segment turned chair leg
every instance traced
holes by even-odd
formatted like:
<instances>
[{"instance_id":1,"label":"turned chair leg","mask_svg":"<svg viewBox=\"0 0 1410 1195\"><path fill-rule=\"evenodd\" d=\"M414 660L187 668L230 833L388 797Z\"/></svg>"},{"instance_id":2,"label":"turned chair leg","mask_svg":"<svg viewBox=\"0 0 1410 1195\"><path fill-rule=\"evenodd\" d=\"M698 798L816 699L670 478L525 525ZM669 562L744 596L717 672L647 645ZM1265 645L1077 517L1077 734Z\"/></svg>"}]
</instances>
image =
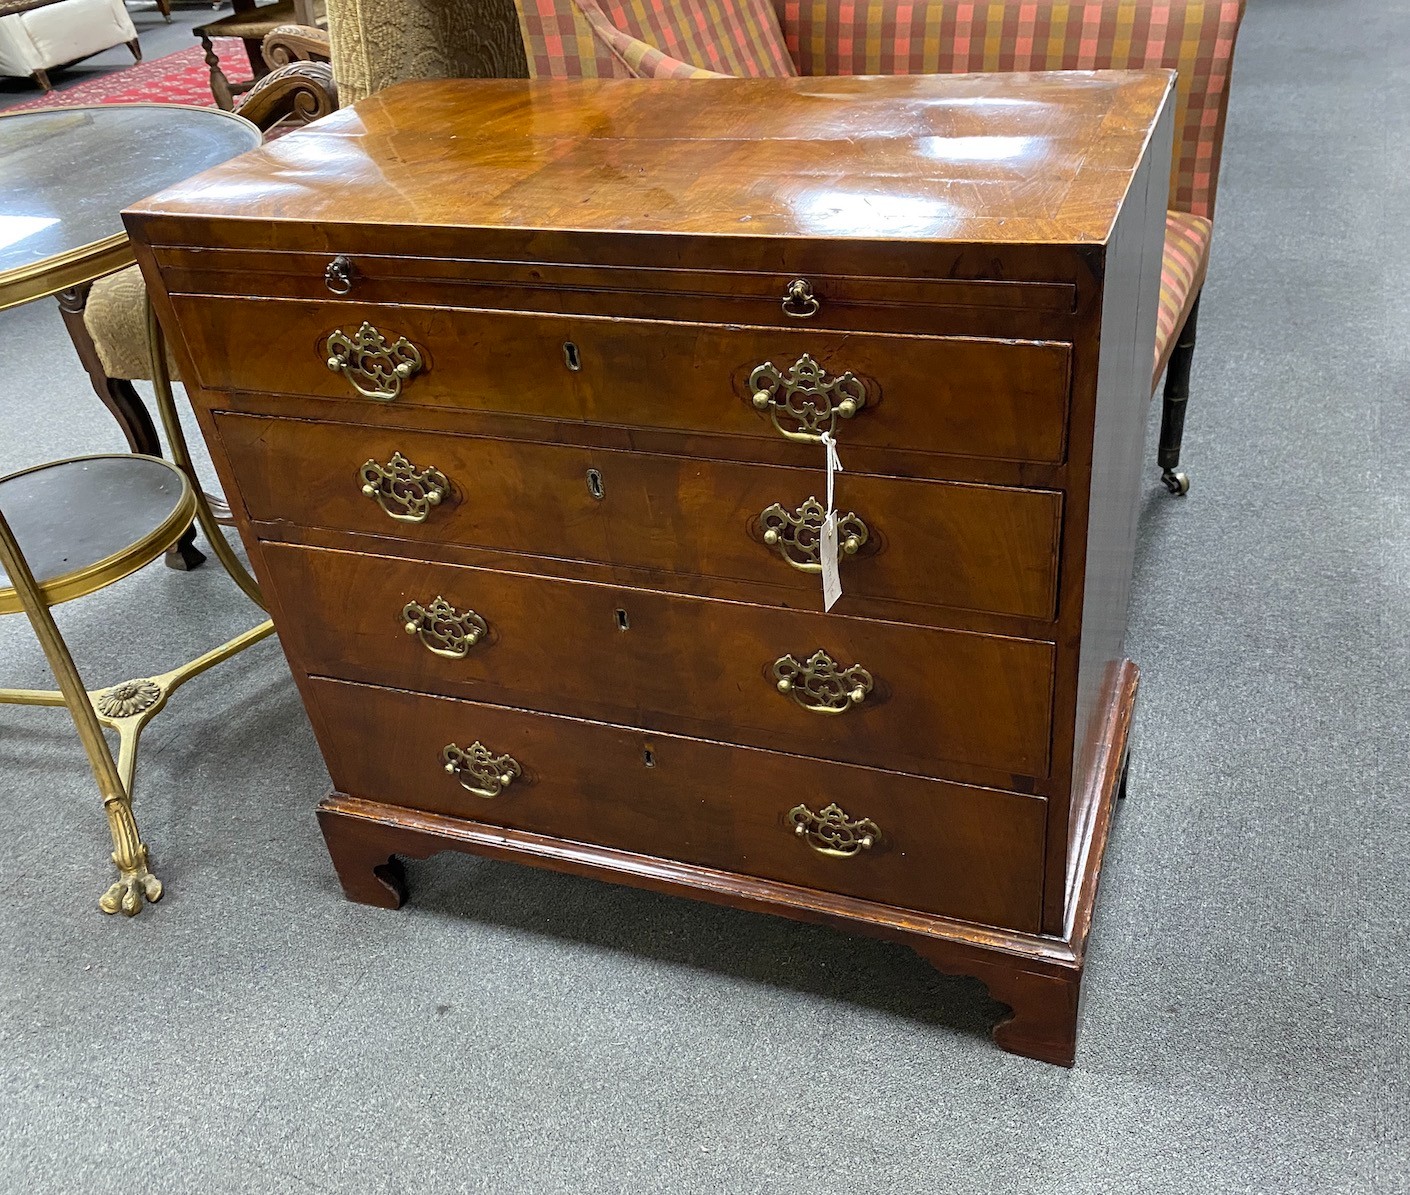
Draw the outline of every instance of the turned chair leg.
<instances>
[{"instance_id":1,"label":"turned chair leg","mask_svg":"<svg viewBox=\"0 0 1410 1195\"><path fill-rule=\"evenodd\" d=\"M60 293L57 297L62 319L95 391L114 418L133 452L162 457L162 445L150 413L130 381L107 376L95 345L84 321L84 312L91 289L90 283ZM190 571L204 562L206 557L195 545L196 532L193 525L165 554L165 564L176 571Z\"/></svg>"},{"instance_id":2,"label":"turned chair leg","mask_svg":"<svg viewBox=\"0 0 1410 1195\"><path fill-rule=\"evenodd\" d=\"M126 43L136 62L142 62L142 53L139 39L134 38Z\"/></svg>"},{"instance_id":3,"label":"turned chair leg","mask_svg":"<svg viewBox=\"0 0 1410 1195\"><path fill-rule=\"evenodd\" d=\"M1158 463L1162 470L1162 481L1172 494L1182 496L1188 493L1191 484L1187 474L1178 470L1180 459L1193 353L1195 348L1200 297L1196 296L1188 317L1179 334L1167 366L1158 454Z\"/></svg>"},{"instance_id":4,"label":"turned chair leg","mask_svg":"<svg viewBox=\"0 0 1410 1195\"><path fill-rule=\"evenodd\" d=\"M210 85L212 93L218 107L226 112L235 111L234 95L228 78L221 68L218 55L208 34L202 33L199 38L204 51L204 60L210 71Z\"/></svg>"}]
</instances>

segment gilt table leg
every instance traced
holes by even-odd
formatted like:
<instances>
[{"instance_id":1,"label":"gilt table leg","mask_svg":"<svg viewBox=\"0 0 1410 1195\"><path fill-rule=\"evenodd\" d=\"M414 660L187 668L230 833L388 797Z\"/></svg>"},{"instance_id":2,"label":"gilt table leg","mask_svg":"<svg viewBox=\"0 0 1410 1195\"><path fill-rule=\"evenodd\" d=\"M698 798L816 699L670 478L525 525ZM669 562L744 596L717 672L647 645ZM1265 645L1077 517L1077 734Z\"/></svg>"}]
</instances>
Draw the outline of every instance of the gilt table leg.
<instances>
[{"instance_id":1,"label":"gilt table leg","mask_svg":"<svg viewBox=\"0 0 1410 1195\"><path fill-rule=\"evenodd\" d=\"M162 897L163 885L149 870L147 849L140 837L127 792L103 734L95 711L72 658L9 525L0 512L0 559L40 642L78 732L98 784L113 843L112 860L119 870L119 877L100 898L99 905L106 914L121 911L132 917L141 910L143 899L154 903Z\"/></svg>"}]
</instances>

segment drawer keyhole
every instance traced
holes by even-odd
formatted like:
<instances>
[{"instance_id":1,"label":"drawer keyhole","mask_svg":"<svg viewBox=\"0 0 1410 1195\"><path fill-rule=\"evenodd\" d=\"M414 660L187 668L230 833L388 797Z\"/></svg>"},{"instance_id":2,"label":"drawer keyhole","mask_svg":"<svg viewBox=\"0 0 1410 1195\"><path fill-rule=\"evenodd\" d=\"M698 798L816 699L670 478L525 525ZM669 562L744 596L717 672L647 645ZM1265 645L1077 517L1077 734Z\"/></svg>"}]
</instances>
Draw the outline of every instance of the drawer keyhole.
<instances>
[{"instance_id":1,"label":"drawer keyhole","mask_svg":"<svg viewBox=\"0 0 1410 1195\"><path fill-rule=\"evenodd\" d=\"M655 757L653 752L648 746L643 753L643 762L645 767L650 768L655 768Z\"/></svg>"},{"instance_id":2,"label":"drawer keyhole","mask_svg":"<svg viewBox=\"0 0 1410 1195\"><path fill-rule=\"evenodd\" d=\"M574 342L568 341L563 344L563 353L566 366L571 371L580 371L582 366L580 351Z\"/></svg>"},{"instance_id":3,"label":"drawer keyhole","mask_svg":"<svg viewBox=\"0 0 1410 1195\"><path fill-rule=\"evenodd\" d=\"M630 626L629 618L624 608L619 608L615 611L617 624L619 630L624 632L628 630Z\"/></svg>"},{"instance_id":4,"label":"drawer keyhole","mask_svg":"<svg viewBox=\"0 0 1410 1195\"><path fill-rule=\"evenodd\" d=\"M601 500L605 497L605 492L601 473L597 469L593 468L587 471L587 483L589 491L594 499Z\"/></svg>"}]
</instances>

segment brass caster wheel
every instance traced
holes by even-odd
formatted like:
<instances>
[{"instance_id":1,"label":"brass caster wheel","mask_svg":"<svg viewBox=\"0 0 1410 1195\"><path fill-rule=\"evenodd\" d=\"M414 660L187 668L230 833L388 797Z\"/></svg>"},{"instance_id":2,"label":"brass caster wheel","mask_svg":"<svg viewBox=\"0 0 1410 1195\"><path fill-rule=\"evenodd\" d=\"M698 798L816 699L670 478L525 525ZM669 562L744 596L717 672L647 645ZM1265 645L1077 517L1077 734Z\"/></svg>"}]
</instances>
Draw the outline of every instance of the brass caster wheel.
<instances>
[{"instance_id":1,"label":"brass caster wheel","mask_svg":"<svg viewBox=\"0 0 1410 1195\"><path fill-rule=\"evenodd\" d=\"M124 875L110 886L99 900L100 909L107 914L116 914L119 910L127 916L134 916L141 911L144 897L148 903L156 903L163 896L163 885L143 864L139 870Z\"/></svg>"},{"instance_id":2,"label":"brass caster wheel","mask_svg":"<svg viewBox=\"0 0 1410 1195\"><path fill-rule=\"evenodd\" d=\"M1190 490L1190 480L1187 474L1183 472L1166 469L1162 473L1162 482L1171 494L1177 496L1185 496Z\"/></svg>"}]
</instances>

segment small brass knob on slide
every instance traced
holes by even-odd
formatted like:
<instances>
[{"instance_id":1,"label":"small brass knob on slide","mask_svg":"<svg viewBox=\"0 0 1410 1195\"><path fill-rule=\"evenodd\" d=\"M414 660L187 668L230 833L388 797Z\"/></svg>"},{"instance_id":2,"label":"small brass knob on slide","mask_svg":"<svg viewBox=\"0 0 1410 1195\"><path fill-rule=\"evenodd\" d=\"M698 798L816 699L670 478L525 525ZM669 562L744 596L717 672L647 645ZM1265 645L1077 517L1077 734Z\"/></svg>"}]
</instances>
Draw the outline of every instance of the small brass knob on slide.
<instances>
[{"instance_id":1,"label":"small brass knob on slide","mask_svg":"<svg viewBox=\"0 0 1410 1195\"><path fill-rule=\"evenodd\" d=\"M340 254L331 261L325 271L325 285L330 292L340 296L348 294L352 288L356 269L350 257Z\"/></svg>"},{"instance_id":2,"label":"small brass knob on slide","mask_svg":"<svg viewBox=\"0 0 1410 1195\"><path fill-rule=\"evenodd\" d=\"M814 294L811 284L806 279L795 279L787 285L782 303L782 309L788 316L798 319L811 318L820 308L820 301Z\"/></svg>"}]
</instances>

